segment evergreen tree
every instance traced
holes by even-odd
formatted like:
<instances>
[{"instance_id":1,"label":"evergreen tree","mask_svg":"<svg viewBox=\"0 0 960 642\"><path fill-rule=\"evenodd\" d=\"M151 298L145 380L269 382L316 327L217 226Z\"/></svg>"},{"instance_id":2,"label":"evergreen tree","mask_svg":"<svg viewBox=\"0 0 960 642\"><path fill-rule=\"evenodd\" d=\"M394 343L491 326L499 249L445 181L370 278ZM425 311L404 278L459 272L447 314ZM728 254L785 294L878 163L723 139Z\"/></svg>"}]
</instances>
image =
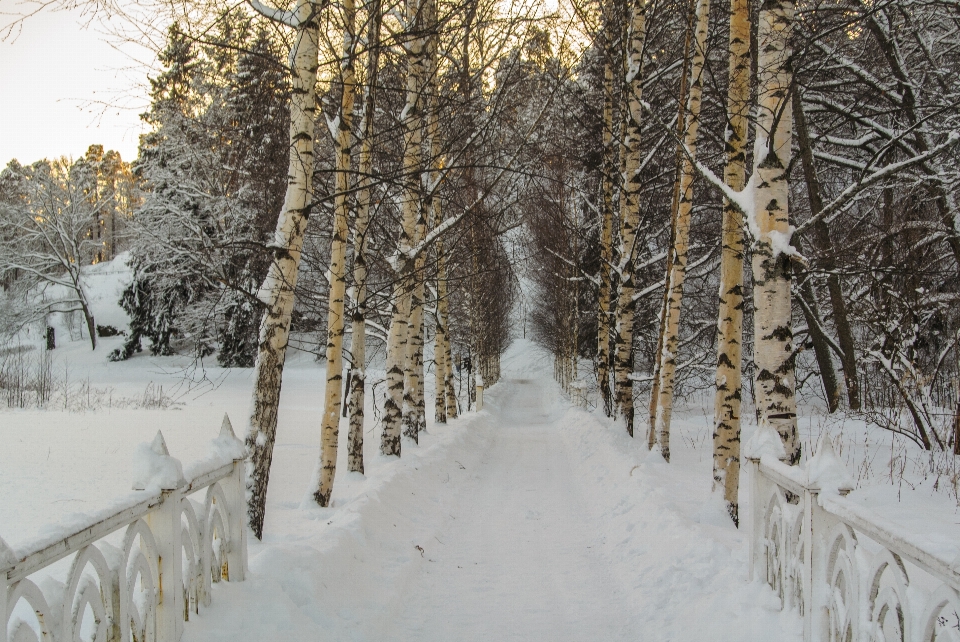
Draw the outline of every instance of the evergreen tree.
<instances>
[{"instance_id":1,"label":"evergreen tree","mask_svg":"<svg viewBox=\"0 0 960 642\"><path fill-rule=\"evenodd\" d=\"M120 301L131 317L131 333L126 345L112 356L122 360L140 349L141 338L148 337L154 354L168 354L185 347L202 357L217 350L219 364L229 367L253 366L260 310L255 291L270 262L265 246L271 229L270 217L282 203L286 158L284 105L287 87L275 44L267 31L252 25L250 19L237 12L223 14L211 44L200 48L176 25L170 28L168 44L160 58L166 69L152 83L152 106L144 118L154 129L142 138L137 170L149 190L136 216L137 241L133 248L135 279ZM236 55L235 43L241 43L241 53Z\"/></svg>"}]
</instances>

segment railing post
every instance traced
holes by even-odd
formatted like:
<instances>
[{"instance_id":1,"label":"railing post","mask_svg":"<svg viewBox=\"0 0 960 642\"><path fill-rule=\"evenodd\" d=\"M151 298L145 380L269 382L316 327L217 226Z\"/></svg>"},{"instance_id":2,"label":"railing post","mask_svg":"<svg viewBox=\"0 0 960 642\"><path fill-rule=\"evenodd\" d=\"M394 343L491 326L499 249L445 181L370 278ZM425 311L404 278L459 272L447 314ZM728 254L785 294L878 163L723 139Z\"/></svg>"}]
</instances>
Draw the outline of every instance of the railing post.
<instances>
[{"instance_id":1,"label":"railing post","mask_svg":"<svg viewBox=\"0 0 960 642\"><path fill-rule=\"evenodd\" d=\"M759 425L754 433L742 446L742 456L749 462L750 478L749 486L750 498L750 513L751 533L749 549L749 578L754 581L761 570L765 578L767 572L765 560L762 568L758 568L761 556L765 557L764 507L759 504L766 498L763 476L760 471L760 463L762 455L769 455L777 459L782 459L784 455L783 445L777 431L765 422Z\"/></svg>"},{"instance_id":2,"label":"railing post","mask_svg":"<svg viewBox=\"0 0 960 642\"><path fill-rule=\"evenodd\" d=\"M9 571L14 567L16 560L12 550L4 540L0 537L0 642L8 642L7 633L8 622L10 615L8 611L9 586L7 576Z\"/></svg>"},{"instance_id":3,"label":"railing post","mask_svg":"<svg viewBox=\"0 0 960 642\"><path fill-rule=\"evenodd\" d=\"M803 509L801 535L803 542L803 567L802 590L804 609L804 642L811 642L816 639L814 635L817 606L815 599L819 597L816 593L816 581L820 579L816 575L814 565L814 528L820 525L815 523L814 516L814 508L817 502L817 489L805 488L803 495Z\"/></svg>"},{"instance_id":4,"label":"railing post","mask_svg":"<svg viewBox=\"0 0 960 642\"><path fill-rule=\"evenodd\" d=\"M154 511L148 514L146 520L155 537L159 551L159 576L157 618L157 641L162 642L178 642L182 633L184 611L183 600L182 537L180 504L182 497L178 489L162 491L162 504Z\"/></svg>"},{"instance_id":5,"label":"railing post","mask_svg":"<svg viewBox=\"0 0 960 642\"><path fill-rule=\"evenodd\" d=\"M806 529L805 552L805 572L809 581L809 601L805 594L804 633L804 642L821 642L827 633L829 624L827 606L830 591L827 575L827 556L825 536L834 521L820 506L818 497L822 494L846 495L856 487L854 481L833 448L832 441L825 432L819 440L815 454L806 463L808 489L804 494L804 517Z\"/></svg>"},{"instance_id":6,"label":"railing post","mask_svg":"<svg viewBox=\"0 0 960 642\"><path fill-rule=\"evenodd\" d=\"M218 439L222 445L232 443L236 449L232 474L221 482L227 505L229 539L230 543L227 555L229 574L228 581L244 581L247 568L247 552L246 529L244 522L246 504L245 499L245 478L244 445L235 435L229 418L225 413Z\"/></svg>"},{"instance_id":7,"label":"railing post","mask_svg":"<svg viewBox=\"0 0 960 642\"><path fill-rule=\"evenodd\" d=\"M163 469L163 474L151 480L139 480L134 486L134 490L145 490L136 486L146 486L159 479L162 502L157 508L146 515L145 520L155 539L158 548L159 564L158 599L156 618L156 638L158 642L179 642L183 631L185 606L183 590L181 502L183 498L181 490L185 483L180 462L170 455L162 435L159 430L149 449L158 457L152 458L156 470Z\"/></svg>"},{"instance_id":8,"label":"railing post","mask_svg":"<svg viewBox=\"0 0 960 642\"><path fill-rule=\"evenodd\" d=\"M831 527L831 523L825 511L819 506L819 492L811 497L811 581L809 617L805 617L805 639L814 642L820 642L824 639L828 626L828 614L826 606L828 599L829 588L827 577L827 557L824 548L825 542L824 537Z\"/></svg>"},{"instance_id":9,"label":"railing post","mask_svg":"<svg viewBox=\"0 0 960 642\"><path fill-rule=\"evenodd\" d=\"M476 389L476 411L478 412L483 409L483 399L484 381L481 375L478 372L475 377Z\"/></svg>"},{"instance_id":10,"label":"railing post","mask_svg":"<svg viewBox=\"0 0 960 642\"><path fill-rule=\"evenodd\" d=\"M758 504L760 500L761 482L761 475L759 469L759 458L747 457L749 477L748 484L750 495L750 512L749 516L750 532L748 552L749 560L749 579L753 582L757 577L757 560L762 551L758 551L763 534L763 519L762 512Z\"/></svg>"}]
</instances>

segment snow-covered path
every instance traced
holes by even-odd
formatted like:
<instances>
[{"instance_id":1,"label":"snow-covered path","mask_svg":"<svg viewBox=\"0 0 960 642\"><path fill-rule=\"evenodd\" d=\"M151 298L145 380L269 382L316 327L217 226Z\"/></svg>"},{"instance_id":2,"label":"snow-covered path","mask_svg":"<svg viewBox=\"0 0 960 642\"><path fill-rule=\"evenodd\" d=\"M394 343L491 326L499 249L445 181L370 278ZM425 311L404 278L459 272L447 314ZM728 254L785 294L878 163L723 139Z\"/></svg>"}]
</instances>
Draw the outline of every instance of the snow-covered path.
<instances>
[{"instance_id":1,"label":"snow-covered path","mask_svg":"<svg viewBox=\"0 0 960 642\"><path fill-rule=\"evenodd\" d=\"M540 381L517 380L506 382L487 450L480 459L481 469L463 492L457 516L451 515L437 534L419 574L407 585L397 611L399 619L384 628L390 639L418 641L473 640L568 641L628 639L630 607L601 558L594 553L598 526L591 520L586 499L579 491L566 446L549 418Z\"/></svg>"},{"instance_id":2,"label":"snow-covered path","mask_svg":"<svg viewBox=\"0 0 960 642\"><path fill-rule=\"evenodd\" d=\"M192 618L185 631L184 642L309 639L366 642L437 642L485 640L605 642L642 640L648 642L800 640L800 619L795 612L780 612L779 599L763 583L747 581L746 537L734 527L710 491L711 470L707 420L701 414L676 417L677 446L669 466L607 418L570 407L549 375L550 363L530 343L514 346L504 361L505 379L488 391L483 413L467 413L447 426L431 425L417 446L405 440L401 459L375 455L376 432L369 439L369 468L367 476L339 475L331 509L292 501L294 486L281 485L272 505L274 519L264 542L251 541L249 577L244 583L217 585L212 606Z\"/></svg>"}]
</instances>

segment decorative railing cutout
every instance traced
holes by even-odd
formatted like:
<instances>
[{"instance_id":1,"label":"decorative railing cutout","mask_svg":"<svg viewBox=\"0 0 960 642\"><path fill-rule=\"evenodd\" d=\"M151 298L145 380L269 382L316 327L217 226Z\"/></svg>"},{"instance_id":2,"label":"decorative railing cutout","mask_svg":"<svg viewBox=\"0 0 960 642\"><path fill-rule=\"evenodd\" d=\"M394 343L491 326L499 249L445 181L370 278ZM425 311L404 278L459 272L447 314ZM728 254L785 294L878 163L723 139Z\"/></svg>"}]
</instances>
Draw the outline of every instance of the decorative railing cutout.
<instances>
[{"instance_id":1,"label":"decorative railing cutout","mask_svg":"<svg viewBox=\"0 0 960 642\"><path fill-rule=\"evenodd\" d=\"M796 609L803 617L805 642L960 642L960 570L958 564L924 548L912 534L903 532L872 511L845 497L855 487L827 437L822 438L816 453L805 468L788 466L761 446L777 435L761 434L772 429L759 428L757 436L745 445L750 474L749 488L751 505L750 578L763 580L780 596L782 607Z\"/></svg>"},{"instance_id":2,"label":"decorative railing cutout","mask_svg":"<svg viewBox=\"0 0 960 642\"><path fill-rule=\"evenodd\" d=\"M136 453L134 491L125 506L110 515L76 529L59 540L14 550L0 538L0 642L72 642L79 639L100 642L179 642L185 622L203 606L210 606L212 584L221 580L243 581L247 565L246 531L244 525L244 449L225 414L219 435L212 443L213 454L203 462L189 481L184 478L180 462L171 456L160 431L150 445L143 444ZM65 584L44 572L52 564L73 556Z\"/></svg>"}]
</instances>

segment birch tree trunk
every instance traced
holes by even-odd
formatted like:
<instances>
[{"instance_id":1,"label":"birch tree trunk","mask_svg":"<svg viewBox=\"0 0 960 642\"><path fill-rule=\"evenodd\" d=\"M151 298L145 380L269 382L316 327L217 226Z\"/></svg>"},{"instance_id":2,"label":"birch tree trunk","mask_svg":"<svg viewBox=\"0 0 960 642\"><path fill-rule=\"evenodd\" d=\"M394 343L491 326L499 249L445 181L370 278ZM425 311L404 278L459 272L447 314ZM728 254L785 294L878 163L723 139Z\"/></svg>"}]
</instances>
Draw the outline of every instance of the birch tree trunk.
<instances>
[{"instance_id":1,"label":"birch tree trunk","mask_svg":"<svg viewBox=\"0 0 960 642\"><path fill-rule=\"evenodd\" d=\"M453 363L448 324L449 314L449 303L447 297L446 265L442 245L438 245L438 314L444 330L443 345L445 368L444 374L445 378L444 387L445 392L446 416L448 420L457 418L458 412L456 389L454 384Z\"/></svg>"},{"instance_id":2,"label":"birch tree trunk","mask_svg":"<svg viewBox=\"0 0 960 642\"><path fill-rule=\"evenodd\" d=\"M426 252L420 252L414 260L414 287L411 299L411 310L408 331L408 356L405 377L404 408L404 434L418 444L419 433L425 430L425 407L423 350L425 341L424 332L425 274ZM432 167L436 127L433 116L435 99L435 92L432 87L436 69L436 0L422 0L422 68L420 105L426 105L427 131L429 138L425 142L431 154L430 161ZM427 226L427 215L432 213L434 199L429 185L434 172L423 172L422 159L418 169L419 193L423 196L417 208L414 245L420 244L426 236ZM421 122L425 114L421 113Z\"/></svg>"},{"instance_id":3,"label":"birch tree trunk","mask_svg":"<svg viewBox=\"0 0 960 642\"><path fill-rule=\"evenodd\" d=\"M656 415L656 429L664 460L670 461L670 429L677 354L679 342L679 326L683 289L688 258L689 234L693 195L694 167L691 157L695 158L702 98L706 40L709 23L709 0L698 0L691 65L690 84L687 99L686 120L684 141L687 151L681 162L680 199L677 213L668 299L665 317L666 321L660 363L659 392Z\"/></svg>"},{"instance_id":4,"label":"birch tree trunk","mask_svg":"<svg viewBox=\"0 0 960 642\"><path fill-rule=\"evenodd\" d=\"M689 77L691 52L696 4L695 0L690 0L685 35L683 62L678 99L678 112L676 126L676 136L678 141L675 164L676 168L673 194L671 204L670 234L665 265L664 287L659 318L658 340L654 356L653 378L648 413L648 449L652 450L657 441L656 420L660 386L661 357L667 321L667 308L670 292L670 279L673 262L673 251L676 234L677 217L680 203L682 149L686 116L686 100Z\"/></svg>"},{"instance_id":5,"label":"birch tree trunk","mask_svg":"<svg viewBox=\"0 0 960 642\"><path fill-rule=\"evenodd\" d=\"M620 260L620 278L617 309L615 369L616 399L618 413L624 420L628 434L632 437L634 429L633 385L630 376L633 370L633 328L636 306L633 296L635 287L634 278L634 263L636 256L636 239L639 223L640 153L643 52L646 34L646 0L633 0L630 13L629 42L625 78L626 95L624 130L624 143L622 164L623 184L621 203Z\"/></svg>"},{"instance_id":6,"label":"birch tree trunk","mask_svg":"<svg viewBox=\"0 0 960 642\"><path fill-rule=\"evenodd\" d=\"M714 411L713 464L714 489L722 491L728 513L735 524L739 524L740 419L742 380L742 340L744 249L743 216L735 204L725 199L723 212L718 324L718 349ZM734 191L742 192L746 184L746 154L750 97L751 58L750 43L750 0L730 0L729 81L727 103L726 162L724 176L725 183Z\"/></svg>"},{"instance_id":7,"label":"birch tree trunk","mask_svg":"<svg viewBox=\"0 0 960 642\"><path fill-rule=\"evenodd\" d=\"M755 379L756 400L759 422L775 428L783 441L786 463L794 465L799 462L801 451L797 433L790 281L790 257L787 253L790 238L788 197L789 193L787 169L790 165L793 123L790 92L792 77L789 65L791 54L789 41L794 15L794 0L765 0L759 14L758 35L758 107L754 170L758 178L755 193L756 238L753 245L753 260L755 313L754 330L756 374Z\"/></svg>"},{"instance_id":8,"label":"birch tree trunk","mask_svg":"<svg viewBox=\"0 0 960 642\"><path fill-rule=\"evenodd\" d=\"M247 479L248 503L248 523L258 539L262 538L267 488L275 438L283 369L294 301L294 293L311 196L313 165L315 106L315 89L318 65L318 6L311 0L299 0L290 16L290 24L297 30L291 52L292 74L290 141L290 156L286 194L274 238L270 244L274 257L257 297L267 306L260 328L258 351L255 367L251 419L245 442L250 460Z\"/></svg>"},{"instance_id":9,"label":"birch tree trunk","mask_svg":"<svg viewBox=\"0 0 960 642\"><path fill-rule=\"evenodd\" d=\"M314 493L314 499L322 507L328 507L336 471L340 413L343 385L343 339L345 323L345 301L346 253L348 230L350 175L352 163L352 120L355 90L354 53L355 8L354 0L342 0L341 6L344 23L341 69L342 94L338 116L335 167L334 226L331 240L330 281L326 353L326 378L325 397L321 428L321 456L318 486Z\"/></svg>"},{"instance_id":10,"label":"birch tree trunk","mask_svg":"<svg viewBox=\"0 0 960 642\"><path fill-rule=\"evenodd\" d=\"M394 287L386 363L388 394L384 408L381 454L401 456L400 436L403 413L405 374L408 352L408 332L411 310L411 300L414 288L415 262L410 256L416 234L416 228L421 206L419 185L420 177L422 133L421 94L425 62L423 37L415 37L406 43L408 70L406 82L406 100L402 115L402 125L404 132L402 221L395 260L396 283ZM418 34L421 22L420 0L408 0L406 7L407 33Z\"/></svg>"},{"instance_id":11,"label":"birch tree trunk","mask_svg":"<svg viewBox=\"0 0 960 642\"><path fill-rule=\"evenodd\" d=\"M446 424L448 419L447 394L447 385L452 364L450 364L447 334L447 312L445 304L445 299L447 295L446 270L443 245L439 239L436 245L437 275L437 303L435 340L434 347L435 373L435 423ZM442 220L442 213L438 204L434 220L438 225Z\"/></svg>"},{"instance_id":12,"label":"birch tree trunk","mask_svg":"<svg viewBox=\"0 0 960 642\"><path fill-rule=\"evenodd\" d=\"M365 324L367 293L367 233L369 225L372 194L373 142L376 89L379 67L380 25L382 18L381 0L372 0L369 11L367 44L368 50L366 81L367 86L363 109L362 138L358 167L359 181L357 200L357 213L354 232L354 273L355 307L352 318L352 336L351 345L353 368L353 375L350 380L348 454L348 469L352 472L364 473L363 439L365 385Z\"/></svg>"},{"instance_id":13,"label":"birch tree trunk","mask_svg":"<svg viewBox=\"0 0 960 642\"><path fill-rule=\"evenodd\" d=\"M610 377L611 354L612 298L611 268L613 260L613 193L616 162L616 148L613 143L614 101L614 59L617 25L613 6L605 4L603 8L604 89L602 145L603 149L602 196L601 207L601 249L598 324L597 377L606 415L610 417L613 413L613 399Z\"/></svg>"},{"instance_id":14,"label":"birch tree trunk","mask_svg":"<svg viewBox=\"0 0 960 642\"><path fill-rule=\"evenodd\" d=\"M427 182L423 207L429 218L428 227L433 228L441 224L443 216L441 203L437 192L440 184L441 148L439 137L439 119L437 95L437 84L438 62L437 55L439 35L436 31L436 0L428 0L426 18L431 29L427 51L429 76L426 83L428 96L427 119L427 146L429 150L430 171L427 175ZM438 238L435 244L437 266L435 331L434 352L435 376L435 423L446 424L447 417L446 389L450 367L447 343L447 324L448 310L446 302L447 293L446 274L442 240Z\"/></svg>"},{"instance_id":15,"label":"birch tree trunk","mask_svg":"<svg viewBox=\"0 0 960 642\"><path fill-rule=\"evenodd\" d=\"M410 310L407 333L407 352L404 370L403 422L403 434L418 443L419 433L425 428L423 381L423 364L424 322L423 313L425 292L424 273L425 257L422 251L414 261L410 299ZM421 242L426 232L422 212L422 208L418 207L418 220L415 226L414 246Z\"/></svg>"}]
</instances>

